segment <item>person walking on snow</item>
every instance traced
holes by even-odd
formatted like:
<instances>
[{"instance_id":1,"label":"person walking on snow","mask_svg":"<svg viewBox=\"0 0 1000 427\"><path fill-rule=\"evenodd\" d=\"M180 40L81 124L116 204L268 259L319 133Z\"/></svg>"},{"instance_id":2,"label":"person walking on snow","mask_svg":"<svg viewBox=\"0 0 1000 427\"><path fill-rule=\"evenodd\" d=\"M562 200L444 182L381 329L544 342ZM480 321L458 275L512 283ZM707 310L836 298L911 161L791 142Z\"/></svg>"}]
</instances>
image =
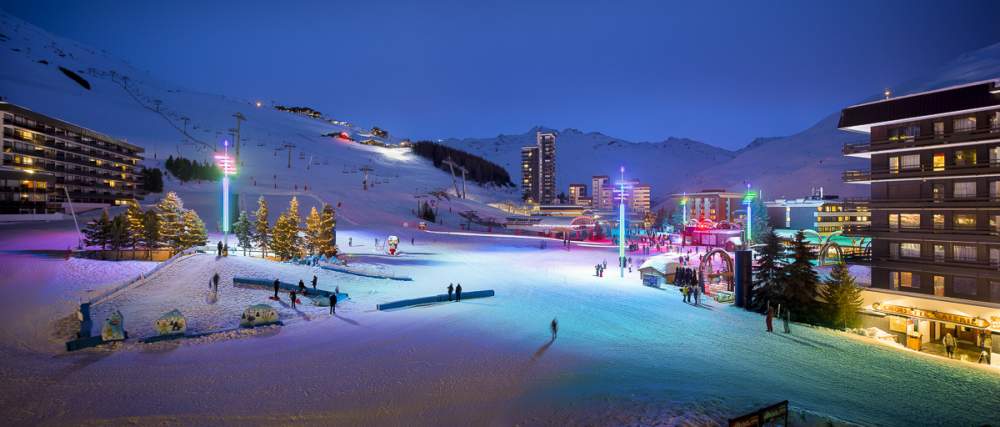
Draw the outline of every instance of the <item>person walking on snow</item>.
<instances>
[{"instance_id":1,"label":"person walking on snow","mask_svg":"<svg viewBox=\"0 0 1000 427\"><path fill-rule=\"evenodd\" d=\"M338 297L336 293L332 293L329 297L330 309L330 315L335 315L335 309L338 299Z\"/></svg>"},{"instance_id":2,"label":"person walking on snow","mask_svg":"<svg viewBox=\"0 0 1000 427\"><path fill-rule=\"evenodd\" d=\"M218 290L218 286L220 278L219 274L216 272L213 276L212 278L213 290L216 291Z\"/></svg>"},{"instance_id":3,"label":"person walking on snow","mask_svg":"<svg viewBox=\"0 0 1000 427\"><path fill-rule=\"evenodd\" d=\"M462 288L462 287L460 283L456 286L455 290L456 302L458 302L461 300Z\"/></svg>"},{"instance_id":4,"label":"person walking on snow","mask_svg":"<svg viewBox=\"0 0 1000 427\"><path fill-rule=\"evenodd\" d=\"M280 286L280 283L278 279L275 279L273 283L274 294L273 298L274 300L278 300L279 298L278 294Z\"/></svg>"},{"instance_id":5,"label":"person walking on snow","mask_svg":"<svg viewBox=\"0 0 1000 427\"><path fill-rule=\"evenodd\" d=\"M448 296L448 300L449 302L452 301L452 295L454 291L454 288L452 283L449 283L449 285L447 289Z\"/></svg>"},{"instance_id":6,"label":"person walking on snow","mask_svg":"<svg viewBox=\"0 0 1000 427\"><path fill-rule=\"evenodd\" d=\"M352 237L349 237L349 247L352 246Z\"/></svg>"},{"instance_id":7,"label":"person walking on snow","mask_svg":"<svg viewBox=\"0 0 1000 427\"><path fill-rule=\"evenodd\" d=\"M773 323L772 325L773 320L774 310L769 306L768 306L766 314L766 324L767 332L773 332Z\"/></svg>"},{"instance_id":8,"label":"person walking on snow","mask_svg":"<svg viewBox=\"0 0 1000 427\"><path fill-rule=\"evenodd\" d=\"M316 275L313 275L311 284L313 289L316 290L317 286L317 280L318 280Z\"/></svg>"},{"instance_id":9,"label":"person walking on snow","mask_svg":"<svg viewBox=\"0 0 1000 427\"><path fill-rule=\"evenodd\" d=\"M790 332L790 324L789 326L790 318L790 308L786 305L784 314L783 319L782 318L783 322L784 333L789 334Z\"/></svg>"},{"instance_id":10,"label":"person walking on snow","mask_svg":"<svg viewBox=\"0 0 1000 427\"><path fill-rule=\"evenodd\" d=\"M291 306L294 310L296 307L296 295L297 297L296 290L295 292L294 290L290 292L290 296Z\"/></svg>"},{"instance_id":11,"label":"person walking on snow","mask_svg":"<svg viewBox=\"0 0 1000 427\"><path fill-rule=\"evenodd\" d=\"M300 293L304 295L306 294L306 287L302 279L300 279L298 283L298 288Z\"/></svg>"},{"instance_id":12,"label":"person walking on snow","mask_svg":"<svg viewBox=\"0 0 1000 427\"><path fill-rule=\"evenodd\" d=\"M218 241L217 248L217 257L221 257L222 253L223 245L222 241Z\"/></svg>"},{"instance_id":13,"label":"person walking on snow","mask_svg":"<svg viewBox=\"0 0 1000 427\"><path fill-rule=\"evenodd\" d=\"M945 347L948 358L954 359L954 355L956 344L957 344L955 338L950 334L952 333L947 333L943 340L942 340Z\"/></svg>"},{"instance_id":14,"label":"person walking on snow","mask_svg":"<svg viewBox=\"0 0 1000 427\"><path fill-rule=\"evenodd\" d=\"M558 330L558 322L556 318L553 318L550 324L551 338L553 341L557 338Z\"/></svg>"}]
</instances>

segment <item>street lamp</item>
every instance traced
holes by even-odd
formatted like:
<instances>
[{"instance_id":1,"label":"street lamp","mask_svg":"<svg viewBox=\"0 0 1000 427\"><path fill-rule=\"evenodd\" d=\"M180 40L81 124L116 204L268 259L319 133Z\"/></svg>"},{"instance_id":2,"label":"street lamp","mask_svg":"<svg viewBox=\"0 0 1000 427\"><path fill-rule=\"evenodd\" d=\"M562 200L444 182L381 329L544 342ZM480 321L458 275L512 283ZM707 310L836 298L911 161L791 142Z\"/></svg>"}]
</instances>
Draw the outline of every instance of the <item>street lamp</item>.
<instances>
[{"instance_id":1,"label":"street lamp","mask_svg":"<svg viewBox=\"0 0 1000 427\"><path fill-rule=\"evenodd\" d=\"M222 217L222 230L224 234L224 239L225 245L228 245L228 236L230 229L230 200L229 193L230 181L229 176L236 174L236 165L233 159L228 156L228 140L224 140L224 153L215 155L216 164L221 169L223 174L222 181L222 204L223 208Z\"/></svg>"}]
</instances>

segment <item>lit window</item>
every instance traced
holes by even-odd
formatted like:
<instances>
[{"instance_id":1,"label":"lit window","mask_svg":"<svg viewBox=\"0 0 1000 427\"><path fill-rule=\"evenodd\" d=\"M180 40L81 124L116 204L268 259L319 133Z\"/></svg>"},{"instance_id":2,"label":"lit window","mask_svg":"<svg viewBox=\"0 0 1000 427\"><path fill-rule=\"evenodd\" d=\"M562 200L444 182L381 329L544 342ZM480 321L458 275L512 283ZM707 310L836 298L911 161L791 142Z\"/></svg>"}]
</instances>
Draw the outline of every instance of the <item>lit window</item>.
<instances>
[{"instance_id":1,"label":"lit window","mask_svg":"<svg viewBox=\"0 0 1000 427\"><path fill-rule=\"evenodd\" d=\"M970 181L968 182L955 182L953 190L954 190L954 197L959 198L968 198L976 196L976 181Z\"/></svg>"},{"instance_id":2,"label":"lit window","mask_svg":"<svg viewBox=\"0 0 1000 427\"><path fill-rule=\"evenodd\" d=\"M934 128L934 133L936 136L940 136L944 134L944 122L934 122L933 126Z\"/></svg>"},{"instance_id":3,"label":"lit window","mask_svg":"<svg viewBox=\"0 0 1000 427\"><path fill-rule=\"evenodd\" d=\"M958 244L952 246L953 257L956 261L973 262L977 260L977 250L976 246L968 245L956 245Z\"/></svg>"},{"instance_id":4,"label":"lit window","mask_svg":"<svg viewBox=\"0 0 1000 427\"><path fill-rule=\"evenodd\" d=\"M945 219L943 214L934 214L933 217L933 225L934 229L944 229Z\"/></svg>"},{"instance_id":5,"label":"lit window","mask_svg":"<svg viewBox=\"0 0 1000 427\"><path fill-rule=\"evenodd\" d=\"M964 150L955 150L955 166L974 166L976 163L976 149L966 149Z\"/></svg>"},{"instance_id":6,"label":"lit window","mask_svg":"<svg viewBox=\"0 0 1000 427\"><path fill-rule=\"evenodd\" d=\"M976 218L975 214L954 214L954 226L957 228L976 228Z\"/></svg>"},{"instance_id":7,"label":"lit window","mask_svg":"<svg viewBox=\"0 0 1000 427\"><path fill-rule=\"evenodd\" d=\"M919 276L915 275L911 272L892 272L891 276L893 283L892 282L893 289L898 289L899 287L916 288L920 288L919 280Z\"/></svg>"},{"instance_id":8,"label":"lit window","mask_svg":"<svg viewBox=\"0 0 1000 427\"><path fill-rule=\"evenodd\" d=\"M976 126L976 119L973 115L973 117L960 118L953 121L954 131L957 132L967 132L975 130Z\"/></svg>"},{"instance_id":9,"label":"lit window","mask_svg":"<svg viewBox=\"0 0 1000 427\"><path fill-rule=\"evenodd\" d=\"M889 164L889 171L891 174L895 174L899 172L900 165L900 161L899 157L890 157L888 158Z\"/></svg>"},{"instance_id":10,"label":"lit window","mask_svg":"<svg viewBox=\"0 0 1000 427\"><path fill-rule=\"evenodd\" d=\"M908 257L915 258L920 257L921 253L921 247L920 243L900 243L900 255L904 257Z\"/></svg>"},{"instance_id":11,"label":"lit window","mask_svg":"<svg viewBox=\"0 0 1000 427\"><path fill-rule=\"evenodd\" d=\"M946 167L945 153L935 153L933 156L933 171L945 171Z\"/></svg>"},{"instance_id":12,"label":"lit window","mask_svg":"<svg viewBox=\"0 0 1000 427\"><path fill-rule=\"evenodd\" d=\"M945 284L944 286L945 278L942 276L933 276L933 291L935 296L944 296L944 290Z\"/></svg>"},{"instance_id":13,"label":"lit window","mask_svg":"<svg viewBox=\"0 0 1000 427\"><path fill-rule=\"evenodd\" d=\"M908 214L899 214L899 224L902 228L906 229L907 228L911 229L916 228L920 228L920 214L912 213Z\"/></svg>"}]
</instances>

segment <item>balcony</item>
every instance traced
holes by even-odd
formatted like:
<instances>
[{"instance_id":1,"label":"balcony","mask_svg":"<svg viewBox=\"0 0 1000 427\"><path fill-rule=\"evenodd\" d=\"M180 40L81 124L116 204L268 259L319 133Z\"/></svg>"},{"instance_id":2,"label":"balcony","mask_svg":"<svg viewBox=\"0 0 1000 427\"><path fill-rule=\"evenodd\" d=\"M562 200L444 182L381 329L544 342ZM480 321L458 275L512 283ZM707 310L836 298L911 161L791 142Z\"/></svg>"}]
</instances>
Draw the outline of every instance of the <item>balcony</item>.
<instances>
[{"instance_id":1,"label":"balcony","mask_svg":"<svg viewBox=\"0 0 1000 427\"><path fill-rule=\"evenodd\" d=\"M870 170L850 170L843 172L842 176L842 180L847 183L862 183L866 184L871 182L872 175Z\"/></svg>"},{"instance_id":2,"label":"balcony","mask_svg":"<svg viewBox=\"0 0 1000 427\"><path fill-rule=\"evenodd\" d=\"M989 128L969 131L923 135L915 137L891 139L856 141L844 144L842 151L845 156L870 158L872 153L894 151L910 151L935 146L945 146L951 144L984 141L1000 140L1000 126L994 126Z\"/></svg>"}]
</instances>

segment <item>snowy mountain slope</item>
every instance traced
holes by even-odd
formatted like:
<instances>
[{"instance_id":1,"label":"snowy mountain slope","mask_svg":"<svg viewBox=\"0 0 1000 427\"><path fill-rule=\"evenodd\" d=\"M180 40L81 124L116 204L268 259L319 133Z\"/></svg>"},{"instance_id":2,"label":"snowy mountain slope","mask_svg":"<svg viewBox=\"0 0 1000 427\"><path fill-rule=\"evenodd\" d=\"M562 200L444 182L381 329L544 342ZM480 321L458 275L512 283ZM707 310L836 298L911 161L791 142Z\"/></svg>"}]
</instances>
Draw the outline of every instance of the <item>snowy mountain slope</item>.
<instances>
[{"instance_id":1,"label":"snowy mountain slope","mask_svg":"<svg viewBox=\"0 0 1000 427\"><path fill-rule=\"evenodd\" d=\"M398 224L416 219L410 212L416 205L415 196L452 187L452 177L407 150L365 146L321 136L332 131L351 130L328 122L267 108L257 108L252 101L189 91L158 79L100 51L58 37L6 13L0 13L0 94L9 102L137 144L146 149L147 164L161 164L169 154L209 161L236 125L235 112L247 116L241 127L242 146L240 172L234 182L234 191L242 195L241 203L251 211L259 194L273 197L271 221L284 209L291 194L300 194L302 216L321 202L343 203L339 215L350 224ZM212 230L218 222L218 184L180 184L168 180L167 188L179 191L189 207L195 207ZM454 203L453 212L474 208L487 216L500 213L475 201L515 198L513 189L506 193L470 185L470 201ZM362 191L363 166L370 166L373 189ZM89 89L68 77L61 67L85 80ZM446 214L445 224L458 223L454 215ZM291 152L291 168L285 144L295 145Z\"/></svg>"},{"instance_id":2,"label":"snowy mountain slope","mask_svg":"<svg viewBox=\"0 0 1000 427\"><path fill-rule=\"evenodd\" d=\"M755 186L763 189L767 198L782 197L799 197L808 195L811 188L823 186L827 194L866 197L869 190L868 186L843 184L841 174L844 170L854 168L867 168L868 164L863 160L843 157L841 150L844 143L863 140L867 136L840 131L836 128L839 117L839 111L823 119L808 129L794 135L748 146L738 151L735 157L726 163L698 174L686 183L688 191L709 187L738 189L748 180ZM928 71L924 77L892 88L895 94L900 95L936 89L971 82L1000 77L1000 42L991 46L964 54L937 69ZM881 95L873 94L870 98L858 101L865 102L877 99Z\"/></svg>"},{"instance_id":3,"label":"snowy mountain slope","mask_svg":"<svg viewBox=\"0 0 1000 427\"><path fill-rule=\"evenodd\" d=\"M678 187L682 178L702 168L731 159L733 155L730 151L688 139L672 138L659 142L632 142L595 132L584 132L572 128L558 131L556 150L557 192L566 192L570 183L583 183L589 186L593 175L615 175L619 166L626 166L626 176L651 184L654 196L664 194ZM518 180L520 173L520 149L524 146L534 145L536 132L554 130L536 126L525 133L510 135L502 134L492 138L446 139L441 143L489 158L507 169L514 180Z\"/></svg>"}]
</instances>

